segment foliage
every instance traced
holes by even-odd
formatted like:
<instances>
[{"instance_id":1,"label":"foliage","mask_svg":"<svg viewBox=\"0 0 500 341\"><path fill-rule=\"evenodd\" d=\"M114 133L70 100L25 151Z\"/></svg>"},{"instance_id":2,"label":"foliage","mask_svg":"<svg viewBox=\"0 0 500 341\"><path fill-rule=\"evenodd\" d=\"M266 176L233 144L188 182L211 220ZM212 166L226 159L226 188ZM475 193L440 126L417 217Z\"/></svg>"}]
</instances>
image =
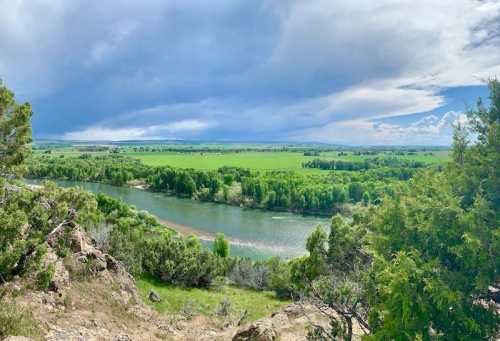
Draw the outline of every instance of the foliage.
<instances>
[{"instance_id":1,"label":"foliage","mask_svg":"<svg viewBox=\"0 0 500 341\"><path fill-rule=\"evenodd\" d=\"M385 197L379 207L370 207L362 216L355 216L352 222L347 223L338 217L333 218L327 249L320 233L315 231L307 242L309 255L297 260L292 269L293 284L304 291L319 307L328 306L338 314L331 317L332 324L328 330L318 327L312 329L311 335L351 339L352 318L371 335L366 339L381 340L470 340L489 339L497 335L500 321L497 309L488 298L488 287L500 283L499 176L500 86L496 80L489 83L492 104L486 110L479 101L477 108L468 113L471 126L469 132L475 136L477 143L467 148L467 136L458 126L454 141L454 162L448 165L444 172L426 171L409 181L407 186L401 186L394 195Z\"/></svg>"},{"instance_id":2,"label":"foliage","mask_svg":"<svg viewBox=\"0 0 500 341\"><path fill-rule=\"evenodd\" d=\"M41 336L40 328L29 311L15 304L15 302L8 301L4 298L0 300L0 339L15 335L18 336L33 337L37 338Z\"/></svg>"},{"instance_id":3,"label":"foliage","mask_svg":"<svg viewBox=\"0 0 500 341\"><path fill-rule=\"evenodd\" d=\"M180 314L187 302L191 302L195 309L201 313L211 317L215 317L221 301L227 300L230 304L232 310L241 316L244 311L247 311L246 318L243 322L250 322L269 315L290 303L290 301L278 299L270 291L256 291L252 289L245 289L227 285L217 290L211 290L195 288L187 288L172 286L150 276L142 276L137 279L137 284L139 291L145 302L149 303L157 310L162 313ZM148 299L148 295L151 289L159 293L162 298L161 302L153 303Z\"/></svg>"},{"instance_id":4,"label":"foliage","mask_svg":"<svg viewBox=\"0 0 500 341\"><path fill-rule=\"evenodd\" d=\"M36 284L38 289L41 290L45 290L49 289L51 283L54 275L55 269L55 268L54 264L49 264L46 268L42 269L37 273L36 280Z\"/></svg>"},{"instance_id":5,"label":"foliage","mask_svg":"<svg viewBox=\"0 0 500 341\"><path fill-rule=\"evenodd\" d=\"M195 237L184 238L160 225L156 219L147 213L135 210L121 201L102 194L97 194L98 207L106 216L107 223L114 225L109 235L109 253L122 262L131 274L138 275L148 273L168 283L186 286L209 286L212 282L224 269L223 265L218 257L207 250L203 249L199 240Z\"/></svg>"},{"instance_id":6,"label":"foliage","mask_svg":"<svg viewBox=\"0 0 500 341\"><path fill-rule=\"evenodd\" d=\"M77 223L81 224L84 229L96 223L99 218L99 214L96 203L91 194L77 189L61 189L48 182L44 187L36 190L30 190L19 184L9 183L0 178L0 278L7 281L15 275L21 275L30 269L37 269L43 251L41 247L45 240L45 236L59 224L69 219L73 212L78 212L75 218Z\"/></svg>"},{"instance_id":7,"label":"foliage","mask_svg":"<svg viewBox=\"0 0 500 341\"><path fill-rule=\"evenodd\" d=\"M312 338L320 339L344 337L347 341L352 338L354 320L368 331L366 300L362 285L363 273L368 266L370 258L363 250L365 243L365 229L355 223L347 224L338 214L332 220L329 236L320 227L311 234L307 241L308 256L297 259L292 263L291 272L291 279L296 291L300 291L304 295L330 318L331 322L330 330L326 330L320 326L313 326L309 332ZM329 313L326 308L333 310L333 314Z\"/></svg>"},{"instance_id":8,"label":"foliage","mask_svg":"<svg viewBox=\"0 0 500 341\"><path fill-rule=\"evenodd\" d=\"M358 161L348 160L325 160L316 158L314 160L303 163L303 168L317 168L325 170L356 171L369 170L369 169L386 167L393 168L397 168L401 170L416 169L428 166L424 163L419 161L406 160L395 157L376 157L374 158L367 158Z\"/></svg>"},{"instance_id":9,"label":"foliage","mask_svg":"<svg viewBox=\"0 0 500 341\"><path fill-rule=\"evenodd\" d=\"M146 183L150 190L207 201L224 202L232 204L263 208L320 214L330 214L339 211L342 206L349 201L355 203L362 201L365 191L369 195L372 203L378 204L384 195L391 193L393 184L408 180L416 169L400 166L408 164L417 164L417 162L403 161L377 161L384 166L363 171L337 171L330 173L312 174L284 171L255 171L234 167L223 167L213 170L179 169L166 166L160 167L152 167L143 164L139 161L125 156L113 154L96 155L86 154L61 159L54 155L40 154L28 162L30 177L65 179L98 182L106 182L117 185L122 185L132 180ZM232 194L229 193L228 185L232 185ZM370 165L376 161L366 161ZM393 160L383 158L379 160Z\"/></svg>"},{"instance_id":10,"label":"foliage","mask_svg":"<svg viewBox=\"0 0 500 341\"><path fill-rule=\"evenodd\" d=\"M29 143L31 142L31 126L30 121L32 113L31 107L29 103L19 104L15 101L13 92L3 85L0 79L0 176L10 176L18 174L22 172L22 164L31 151Z\"/></svg>"},{"instance_id":11,"label":"foliage","mask_svg":"<svg viewBox=\"0 0 500 341\"><path fill-rule=\"evenodd\" d=\"M248 258L234 257L228 260L226 277L229 279L230 283L234 284L240 287L244 287L259 290L263 290L274 291L277 297L288 299L292 297L291 274L291 262L283 261L278 257L272 257L266 260L260 261L253 261Z\"/></svg>"},{"instance_id":12,"label":"foliage","mask_svg":"<svg viewBox=\"0 0 500 341\"><path fill-rule=\"evenodd\" d=\"M230 247L229 242L225 239L224 234L220 233L217 233L213 245L213 251L215 255L225 258L229 256L230 251Z\"/></svg>"}]
</instances>

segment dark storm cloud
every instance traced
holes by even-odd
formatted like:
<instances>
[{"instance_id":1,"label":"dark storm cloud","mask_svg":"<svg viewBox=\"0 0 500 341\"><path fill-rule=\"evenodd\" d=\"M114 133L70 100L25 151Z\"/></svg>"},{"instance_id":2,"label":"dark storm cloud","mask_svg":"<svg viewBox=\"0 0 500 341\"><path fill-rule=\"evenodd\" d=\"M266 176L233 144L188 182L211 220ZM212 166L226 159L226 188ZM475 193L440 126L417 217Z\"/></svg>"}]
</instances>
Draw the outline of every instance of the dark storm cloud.
<instances>
[{"instance_id":1,"label":"dark storm cloud","mask_svg":"<svg viewBox=\"0 0 500 341\"><path fill-rule=\"evenodd\" d=\"M0 0L0 74L22 99L29 99L35 106L34 128L37 136L64 136L68 138L137 138L146 137L253 138L258 139L313 138L316 130L323 140L334 140L325 129L350 120L367 122L376 118L399 116L434 110L447 101L439 92L446 87L477 84L481 78L495 74L500 70L497 56L500 52L498 40L491 31L498 21L500 7L493 1L480 3L465 0L436 2L350 1L209 1L44 1Z\"/></svg>"}]
</instances>

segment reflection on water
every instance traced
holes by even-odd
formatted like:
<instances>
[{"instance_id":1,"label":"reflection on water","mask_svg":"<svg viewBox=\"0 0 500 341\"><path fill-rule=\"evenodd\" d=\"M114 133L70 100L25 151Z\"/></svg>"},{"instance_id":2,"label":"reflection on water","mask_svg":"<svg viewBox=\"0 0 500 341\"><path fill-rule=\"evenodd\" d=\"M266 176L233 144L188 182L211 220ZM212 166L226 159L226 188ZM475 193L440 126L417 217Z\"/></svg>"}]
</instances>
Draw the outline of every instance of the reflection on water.
<instances>
[{"instance_id":1,"label":"reflection on water","mask_svg":"<svg viewBox=\"0 0 500 341\"><path fill-rule=\"evenodd\" d=\"M325 228L329 223L329 219L297 215L291 213L281 212L277 216L276 212L243 208L219 204L207 203L167 196L161 194L125 187L118 187L105 184L70 181L55 181L61 186L67 187L78 186L95 193L102 193L119 198L141 210L146 210L162 219L187 226L211 234L222 232L233 242L231 246L231 254L248 256L255 259L273 256L278 256L286 258L300 255L305 252L305 240L312 230L320 223ZM210 241L203 240L203 245L211 245ZM39 183L35 180L29 180L30 183Z\"/></svg>"}]
</instances>

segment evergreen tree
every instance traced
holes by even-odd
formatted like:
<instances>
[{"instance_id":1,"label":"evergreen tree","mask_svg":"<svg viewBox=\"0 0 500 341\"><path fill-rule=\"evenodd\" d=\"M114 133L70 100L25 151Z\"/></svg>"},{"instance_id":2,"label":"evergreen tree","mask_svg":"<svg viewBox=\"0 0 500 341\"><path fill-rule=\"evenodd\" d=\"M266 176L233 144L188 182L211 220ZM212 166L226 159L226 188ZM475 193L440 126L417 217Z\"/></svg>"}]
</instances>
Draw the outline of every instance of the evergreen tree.
<instances>
[{"instance_id":1,"label":"evergreen tree","mask_svg":"<svg viewBox=\"0 0 500 341\"><path fill-rule=\"evenodd\" d=\"M22 163L31 151L30 143L31 141L31 121L32 111L29 103L20 104L16 103L13 92L3 85L0 80L0 176L8 176L19 175L23 170Z\"/></svg>"},{"instance_id":2,"label":"evergreen tree","mask_svg":"<svg viewBox=\"0 0 500 341\"><path fill-rule=\"evenodd\" d=\"M453 151L452 153L454 162L460 165L462 165L464 161L465 153L468 143L468 135L467 130L463 124L458 122L454 127L453 140Z\"/></svg>"}]
</instances>

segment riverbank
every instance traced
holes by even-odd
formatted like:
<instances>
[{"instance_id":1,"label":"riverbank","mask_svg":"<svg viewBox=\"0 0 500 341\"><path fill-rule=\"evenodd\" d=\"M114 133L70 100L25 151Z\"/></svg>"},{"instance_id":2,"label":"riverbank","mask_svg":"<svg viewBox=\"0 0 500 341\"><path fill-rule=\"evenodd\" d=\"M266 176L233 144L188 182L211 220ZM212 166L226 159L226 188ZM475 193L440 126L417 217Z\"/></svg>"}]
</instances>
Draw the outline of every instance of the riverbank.
<instances>
[{"instance_id":1,"label":"riverbank","mask_svg":"<svg viewBox=\"0 0 500 341\"><path fill-rule=\"evenodd\" d=\"M160 218L155 216L158 221L163 225L168 228L170 228L185 236L194 235L198 237L199 239L207 241L213 241L215 238L215 234L197 229L191 226L186 225L177 223Z\"/></svg>"},{"instance_id":2,"label":"riverbank","mask_svg":"<svg viewBox=\"0 0 500 341\"><path fill-rule=\"evenodd\" d=\"M280 207L268 208L262 205L254 205L251 200L222 200L219 195L219 200L202 200L191 197L187 199L202 202L208 202L220 205L225 205L247 209L260 210L271 212L280 213L285 212L300 215L321 218L331 218L335 213L340 213L345 216L351 214L351 206L348 204L344 204L327 212L325 211L304 211ZM127 187L139 190L146 191L153 193L161 193L167 196L182 198L186 199L186 197L180 197L173 193L167 192L159 192L150 190L145 182L136 180L132 180L120 187ZM101 183L107 184L106 182L96 182Z\"/></svg>"},{"instance_id":3,"label":"riverbank","mask_svg":"<svg viewBox=\"0 0 500 341\"><path fill-rule=\"evenodd\" d=\"M229 198L224 198L223 192L219 191L211 200L205 200L196 195L191 197L178 195L174 192L168 191L153 191L146 183L144 179L136 179L130 180L125 183L120 185L114 184L109 181L71 180L65 177L59 178L44 177L36 178L29 176L25 179L37 181L41 180L58 181L68 181L83 182L101 184L134 189L154 193L161 193L167 196L191 200L204 203L208 202L220 205L224 205L248 209L279 213L283 212L317 218L329 218L338 213L344 216L350 216L352 213L352 204L346 203L331 208L327 210L298 209L282 207L268 207L262 204L257 204L251 199L246 199L241 197L241 184L234 182L238 186L232 185L233 189L229 191ZM234 188L238 188L236 191Z\"/></svg>"},{"instance_id":4,"label":"riverbank","mask_svg":"<svg viewBox=\"0 0 500 341\"><path fill-rule=\"evenodd\" d=\"M173 229L179 233L184 236L194 235L202 241L207 242L213 242L217 234L197 229L191 226L177 223L163 219L158 218L160 217L154 216L160 223L167 228ZM244 241L229 237L225 235L225 239L233 246L248 248L256 248L265 250L270 248L279 249L283 250L283 248L278 246L269 247L261 243L255 242Z\"/></svg>"},{"instance_id":5,"label":"riverbank","mask_svg":"<svg viewBox=\"0 0 500 341\"><path fill-rule=\"evenodd\" d=\"M299 256L305 254L305 241L316 226L320 225L327 229L331 220L323 218L299 215L283 212L272 212L264 210L242 208L238 207L169 196L164 193L156 192L125 186L115 186L101 183L55 180L61 187L79 187L94 193L102 193L122 200L126 203L134 206L139 210L144 210L155 216L163 224L184 235L196 235L205 247L211 248L216 233L223 233L231 245L231 254L241 256L247 256L253 259L263 259L273 256L287 258ZM42 180L25 180L29 183L36 185L41 184Z\"/></svg>"}]
</instances>

